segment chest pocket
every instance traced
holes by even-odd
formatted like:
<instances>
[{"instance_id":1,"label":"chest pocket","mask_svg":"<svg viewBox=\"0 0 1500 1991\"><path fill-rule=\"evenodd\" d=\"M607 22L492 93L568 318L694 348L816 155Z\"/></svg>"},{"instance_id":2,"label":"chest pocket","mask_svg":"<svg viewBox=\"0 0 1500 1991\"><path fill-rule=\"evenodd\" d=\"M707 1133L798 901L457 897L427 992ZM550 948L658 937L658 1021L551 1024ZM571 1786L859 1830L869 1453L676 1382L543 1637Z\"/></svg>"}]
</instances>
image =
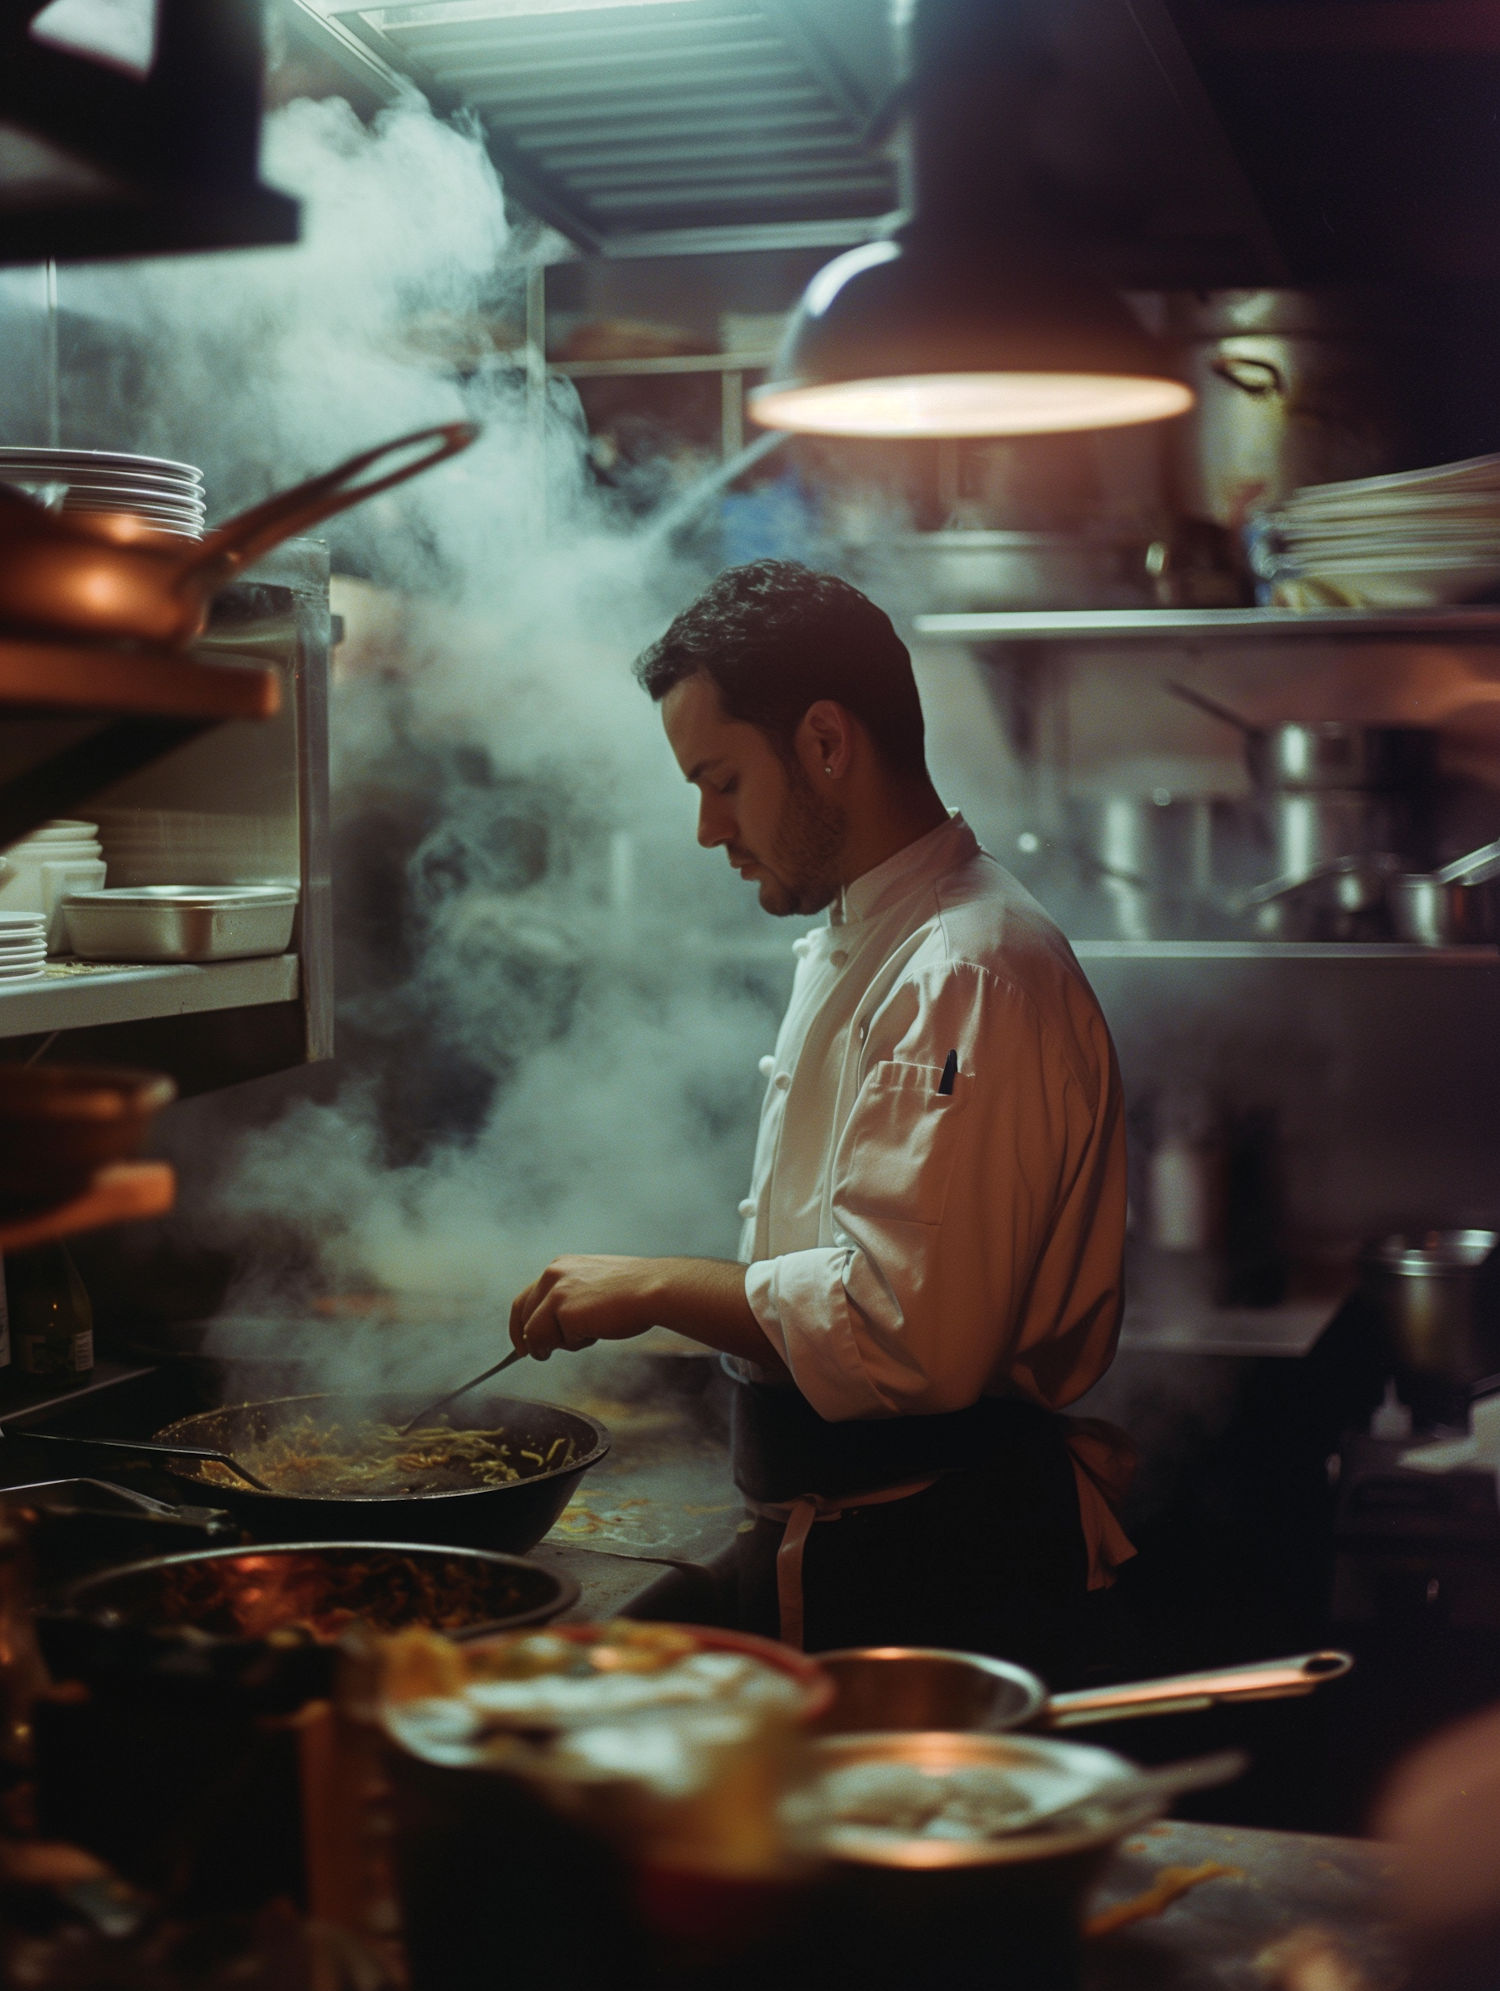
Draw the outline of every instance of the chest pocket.
<instances>
[{"instance_id":1,"label":"chest pocket","mask_svg":"<svg viewBox=\"0 0 1500 1991\"><path fill-rule=\"evenodd\" d=\"M941 1221L957 1155L962 1119L970 1103L973 1077L959 1072L948 1095L938 1092L943 1068L890 1061L879 1064L865 1082L846 1132L843 1155L834 1188L835 1201L850 1212L885 1221L935 1224Z\"/></svg>"}]
</instances>

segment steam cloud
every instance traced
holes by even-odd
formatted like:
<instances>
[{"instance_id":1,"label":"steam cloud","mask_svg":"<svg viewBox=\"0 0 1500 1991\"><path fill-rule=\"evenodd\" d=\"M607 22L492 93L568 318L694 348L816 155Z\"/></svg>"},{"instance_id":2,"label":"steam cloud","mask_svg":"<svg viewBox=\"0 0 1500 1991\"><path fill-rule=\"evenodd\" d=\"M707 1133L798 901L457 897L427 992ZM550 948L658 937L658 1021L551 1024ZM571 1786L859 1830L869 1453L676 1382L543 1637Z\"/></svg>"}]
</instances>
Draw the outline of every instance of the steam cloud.
<instances>
[{"instance_id":1,"label":"steam cloud","mask_svg":"<svg viewBox=\"0 0 1500 1991\"><path fill-rule=\"evenodd\" d=\"M528 431L521 368L493 352L462 376L444 355L490 324L521 321L525 262L547 248L508 229L500 185L476 135L407 100L366 131L343 103L298 101L268 121L265 174L306 202L299 247L64 272L63 304L73 349L65 380L64 439L149 451L202 464L216 517L389 434L468 414L486 423L482 441L460 460L333 523L335 564L403 594L378 635L396 668L337 686L333 714L335 816L353 863L340 1028L354 1055L334 1098L317 1098L317 1073L287 1088L280 1117L248 1132L223 1103L195 1102L172 1114L182 1182L177 1235L233 1245L241 1269L227 1311L299 1313L310 1289L384 1288L473 1298L473 1321L391 1344L406 1383L441 1382L495 1351L497 1309L561 1249L733 1254L760 1086L755 1061L772 1043L798 925L769 926L722 862L694 847L692 802L628 663L705 576L654 557L585 477L583 425L566 387L554 391L542 465ZM327 1326L277 1340L281 1353L325 1353L348 1384L349 1346L381 1343ZM103 363L78 325L112 327Z\"/></svg>"}]
</instances>

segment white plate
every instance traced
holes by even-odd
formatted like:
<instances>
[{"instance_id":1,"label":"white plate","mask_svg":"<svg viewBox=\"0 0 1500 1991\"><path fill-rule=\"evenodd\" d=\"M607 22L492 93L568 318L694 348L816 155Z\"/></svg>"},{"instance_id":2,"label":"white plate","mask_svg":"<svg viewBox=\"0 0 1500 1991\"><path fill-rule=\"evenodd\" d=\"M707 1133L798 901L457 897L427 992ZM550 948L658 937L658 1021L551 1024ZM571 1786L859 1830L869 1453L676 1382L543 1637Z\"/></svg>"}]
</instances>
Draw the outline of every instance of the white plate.
<instances>
[{"instance_id":1,"label":"white plate","mask_svg":"<svg viewBox=\"0 0 1500 1991\"><path fill-rule=\"evenodd\" d=\"M1357 500L1367 494L1394 492L1500 490L1500 452L1406 472L1305 487L1294 493L1289 503L1316 496L1320 499L1335 497Z\"/></svg>"},{"instance_id":2,"label":"white plate","mask_svg":"<svg viewBox=\"0 0 1500 1991\"><path fill-rule=\"evenodd\" d=\"M0 981L16 981L43 977L45 963L44 961L16 968L0 967Z\"/></svg>"},{"instance_id":3,"label":"white plate","mask_svg":"<svg viewBox=\"0 0 1500 1991\"><path fill-rule=\"evenodd\" d=\"M202 482L202 473L199 467L177 461L136 454L28 446L2 446L0 450L0 471L18 464L32 465L51 474L60 471L90 471L131 474L138 473L180 480Z\"/></svg>"},{"instance_id":4,"label":"white plate","mask_svg":"<svg viewBox=\"0 0 1500 1991\"><path fill-rule=\"evenodd\" d=\"M23 937L30 929L40 933L45 923L45 915L28 911L0 912L0 937Z\"/></svg>"}]
</instances>

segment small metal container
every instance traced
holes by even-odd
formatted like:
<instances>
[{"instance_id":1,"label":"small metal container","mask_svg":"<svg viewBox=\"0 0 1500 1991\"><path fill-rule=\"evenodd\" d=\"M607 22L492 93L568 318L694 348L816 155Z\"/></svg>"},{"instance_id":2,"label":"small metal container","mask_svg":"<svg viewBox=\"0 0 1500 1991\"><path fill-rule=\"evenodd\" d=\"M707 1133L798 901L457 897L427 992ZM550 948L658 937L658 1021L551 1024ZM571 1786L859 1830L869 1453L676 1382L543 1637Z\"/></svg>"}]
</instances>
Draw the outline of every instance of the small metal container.
<instances>
[{"instance_id":1,"label":"small metal container","mask_svg":"<svg viewBox=\"0 0 1500 1991\"><path fill-rule=\"evenodd\" d=\"M1361 1285L1378 1312L1391 1361L1400 1375L1463 1386L1500 1371L1500 1233L1485 1229L1432 1230L1413 1236L1398 1232L1367 1246L1360 1257Z\"/></svg>"},{"instance_id":2,"label":"small metal container","mask_svg":"<svg viewBox=\"0 0 1500 1991\"><path fill-rule=\"evenodd\" d=\"M903 594L920 609L950 611L1146 606L1152 600L1144 538L1097 532L970 530L943 530L905 535L879 557Z\"/></svg>"},{"instance_id":3,"label":"small metal container","mask_svg":"<svg viewBox=\"0 0 1500 1991\"><path fill-rule=\"evenodd\" d=\"M1402 873L1389 880L1386 893L1395 937L1417 945L1436 947L1469 944L1493 943L1500 938L1500 887L1494 882L1468 883L1429 873Z\"/></svg>"},{"instance_id":4,"label":"small metal container","mask_svg":"<svg viewBox=\"0 0 1500 1991\"><path fill-rule=\"evenodd\" d=\"M1393 791L1428 786L1436 776L1437 733L1434 728L1324 720L1275 722L1252 730L1247 737L1246 760L1252 782L1261 790L1340 790Z\"/></svg>"},{"instance_id":5,"label":"small metal container","mask_svg":"<svg viewBox=\"0 0 1500 1991\"><path fill-rule=\"evenodd\" d=\"M290 944L299 896L296 886L254 885L215 887L164 885L79 893L62 902L71 950L82 960L132 962L204 962L281 954Z\"/></svg>"}]
</instances>

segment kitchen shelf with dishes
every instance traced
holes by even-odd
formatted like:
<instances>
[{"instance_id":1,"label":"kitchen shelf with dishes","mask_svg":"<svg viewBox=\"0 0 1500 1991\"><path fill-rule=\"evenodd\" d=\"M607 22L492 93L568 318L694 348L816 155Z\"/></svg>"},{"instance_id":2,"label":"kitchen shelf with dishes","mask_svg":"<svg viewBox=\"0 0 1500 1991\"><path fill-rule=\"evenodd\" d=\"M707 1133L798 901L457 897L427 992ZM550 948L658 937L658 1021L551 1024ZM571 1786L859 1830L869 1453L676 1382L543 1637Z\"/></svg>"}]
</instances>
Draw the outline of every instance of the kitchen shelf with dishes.
<instances>
[{"instance_id":1,"label":"kitchen shelf with dishes","mask_svg":"<svg viewBox=\"0 0 1500 1991\"><path fill-rule=\"evenodd\" d=\"M253 958L201 963L108 964L52 959L39 977L0 984L0 1040L62 1031L298 1001L301 993L300 960L294 952Z\"/></svg>"}]
</instances>

